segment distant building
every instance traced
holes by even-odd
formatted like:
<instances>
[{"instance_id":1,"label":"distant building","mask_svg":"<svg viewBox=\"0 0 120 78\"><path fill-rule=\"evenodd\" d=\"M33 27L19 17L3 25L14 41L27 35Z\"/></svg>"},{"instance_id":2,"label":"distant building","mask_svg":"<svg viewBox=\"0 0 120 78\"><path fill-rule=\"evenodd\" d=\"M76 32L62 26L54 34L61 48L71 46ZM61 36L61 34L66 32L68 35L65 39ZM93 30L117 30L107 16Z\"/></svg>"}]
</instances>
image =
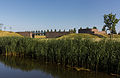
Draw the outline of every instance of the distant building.
<instances>
[{"instance_id":1,"label":"distant building","mask_svg":"<svg viewBox=\"0 0 120 78\"><path fill-rule=\"evenodd\" d=\"M15 32L25 37L27 37L34 38L34 34L31 32Z\"/></svg>"},{"instance_id":2,"label":"distant building","mask_svg":"<svg viewBox=\"0 0 120 78\"><path fill-rule=\"evenodd\" d=\"M104 31L98 31L98 29L80 29L79 28L78 33L83 33L96 34L106 34L106 32Z\"/></svg>"},{"instance_id":3,"label":"distant building","mask_svg":"<svg viewBox=\"0 0 120 78\"><path fill-rule=\"evenodd\" d=\"M70 32L46 32L46 37L49 38L55 38L60 37L64 35L70 34Z\"/></svg>"}]
</instances>

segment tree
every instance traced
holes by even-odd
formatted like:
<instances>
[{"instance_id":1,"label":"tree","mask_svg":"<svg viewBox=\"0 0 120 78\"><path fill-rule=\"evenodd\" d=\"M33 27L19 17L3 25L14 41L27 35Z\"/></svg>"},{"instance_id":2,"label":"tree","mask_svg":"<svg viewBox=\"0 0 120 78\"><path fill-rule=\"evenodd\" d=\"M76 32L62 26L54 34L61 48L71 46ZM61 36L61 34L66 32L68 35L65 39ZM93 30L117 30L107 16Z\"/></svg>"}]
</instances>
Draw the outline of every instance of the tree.
<instances>
[{"instance_id":1,"label":"tree","mask_svg":"<svg viewBox=\"0 0 120 78\"><path fill-rule=\"evenodd\" d=\"M36 30L35 34L36 32L36 35L38 35L38 31Z\"/></svg>"},{"instance_id":2,"label":"tree","mask_svg":"<svg viewBox=\"0 0 120 78\"><path fill-rule=\"evenodd\" d=\"M59 32L61 32L61 29L59 29Z\"/></svg>"},{"instance_id":3,"label":"tree","mask_svg":"<svg viewBox=\"0 0 120 78\"><path fill-rule=\"evenodd\" d=\"M53 32L52 28L51 31L52 32Z\"/></svg>"},{"instance_id":4,"label":"tree","mask_svg":"<svg viewBox=\"0 0 120 78\"><path fill-rule=\"evenodd\" d=\"M55 32L57 32L56 28L54 31Z\"/></svg>"},{"instance_id":5,"label":"tree","mask_svg":"<svg viewBox=\"0 0 120 78\"><path fill-rule=\"evenodd\" d=\"M44 35L44 33L42 29L41 31L41 35Z\"/></svg>"},{"instance_id":6,"label":"tree","mask_svg":"<svg viewBox=\"0 0 120 78\"><path fill-rule=\"evenodd\" d=\"M67 32L65 30L64 28L64 32Z\"/></svg>"},{"instance_id":7,"label":"tree","mask_svg":"<svg viewBox=\"0 0 120 78\"><path fill-rule=\"evenodd\" d=\"M41 30L41 33L43 33L43 30Z\"/></svg>"},{"instance_id":8,"label":"tree","mask_svg":"<svg viewBox=\"0 0 120 78\"><path fill-rule=\"evenodd\" d=\"M46 35L46 30L44 30L44 35Z\"/></svg>"},{"instance_id":9,"label":"tree","mask_svg":"<svg viewBox=\"0 0 120 78\"><path fill-rule=\"evenodd\" d=\"M97 29L96 25L95 27L94 25L93 29Z\"/></svg>"},{"instance_id":10,"label":"tree","mask_svg":"<svg viewBox=\"0 0 120 78\"><path fill-rule=\"evenodd\" d=\"M86 29L91 29L88 27L86 27Z\"/></svg>"},{"instance_id":11,"label":"tree","mask_svg":"<svg viewBox=\"0 0 120 78\"><path fill-rule=\"evenodd\" d=\"M102 29L102 31L106 31L105 28L105 24Z\"/></svg>"},{"instance_id":12,"label":"tree","mask_svg":"<svg viewBox=\"0 0 120 78\"><path fill-rule=\"evenodd\" d=\"M49 30L46 31L49 32Z\"/></svg>"},{"instance_id":13,"label":"tree","mask_svg":"<svg viewBox=\"0 0 120 78\"><path fill-rule=\"evenodd\" d=\"M104 28L108 28L105 30L108 30L110 31L110 38L112 38L112 34L116 34L116 28L115 30L116 25L119 21L120 19L118 19L116 18L116 14L113 14L111 13L107 15L105 13L104 17L104 21L105 25L104 24L103 30L104 30L106 29Z\"/></svg>"},{"instance_id":14,"label":"tree","mask_svg":"<svg viewBox=\"0 0 120 78\"><path fill-rule=\"evenodd\" d=\"M74 28L73 33L76 33L76 28Z\"/></svg>"},{"instance_id":15,"label":"tree","mask_svg":"<svg viewBox=\"0 0 120 78\"><path fill-rule=\"evenodd\" d=\"M38 30L38 35L40 35L40 30Z\"/></svg>"},{"instance_id":16,"label":"tree","mask_svg":"<svg viewBox=\"0 0 120 78\"><path fill-rule=\"evenodd\" d=\"M69 29L70 34L71 33L74 33L74 30L73 29Z\"/></svg>"},{"instance_id":17,"label":"tree","mask_svg":"<svg viewBox=\"0 0 120 78\"><path fill-rule=\"evenodd\" d=\"M82 27L79 28L82 29Z\"/></svg>"}]
</instances>

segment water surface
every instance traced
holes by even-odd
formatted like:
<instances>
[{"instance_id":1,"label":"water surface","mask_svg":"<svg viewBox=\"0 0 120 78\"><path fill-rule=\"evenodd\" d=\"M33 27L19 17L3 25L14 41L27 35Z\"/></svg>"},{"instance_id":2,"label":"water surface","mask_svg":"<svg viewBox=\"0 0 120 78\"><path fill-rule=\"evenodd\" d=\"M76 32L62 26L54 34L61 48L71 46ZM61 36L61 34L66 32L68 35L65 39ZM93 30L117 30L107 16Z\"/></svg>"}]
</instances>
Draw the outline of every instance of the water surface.
<instances>
[{"instance_id":1,"label":"water surface","mask_svg":"<svg viewBox=\"0 0 120 78\"><path fill-rule=\"evenodd\" d=\"M6 57L0 56L0 78L116 78L105 73L101 73L99 72L97 73L93 72L89 72L81 71L79 72L69 68L66 68L62 66L54 64L44 63L38 60L34 60L29 58L11 57Z\"/></svg>"}]
</instances>

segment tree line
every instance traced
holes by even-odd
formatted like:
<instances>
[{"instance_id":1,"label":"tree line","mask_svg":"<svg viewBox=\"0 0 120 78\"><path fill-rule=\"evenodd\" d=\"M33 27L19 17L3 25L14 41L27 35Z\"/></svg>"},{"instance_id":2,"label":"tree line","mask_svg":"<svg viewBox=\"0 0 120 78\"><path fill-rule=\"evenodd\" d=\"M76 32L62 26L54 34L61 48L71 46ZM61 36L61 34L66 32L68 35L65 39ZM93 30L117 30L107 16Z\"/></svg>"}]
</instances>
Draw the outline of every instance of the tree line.
<instances>
[{"instance_id":1,"label":"tree line","mask_svg":"<svg viewBox=\"0 0 120 78\"><path fill-rule=\"evenodd\" d=\"M45 35L47 31L48 32L66 32L72 33L76 33L76 28L72 29L69 29L69 31L67 31L64 29L63 31L60 29L57 31L56 29L54 30L50 29L52 30L42 30L30 31L24 31L27 32L31 32L35 34L36 35Z\"/></svg>"}]
</instances>

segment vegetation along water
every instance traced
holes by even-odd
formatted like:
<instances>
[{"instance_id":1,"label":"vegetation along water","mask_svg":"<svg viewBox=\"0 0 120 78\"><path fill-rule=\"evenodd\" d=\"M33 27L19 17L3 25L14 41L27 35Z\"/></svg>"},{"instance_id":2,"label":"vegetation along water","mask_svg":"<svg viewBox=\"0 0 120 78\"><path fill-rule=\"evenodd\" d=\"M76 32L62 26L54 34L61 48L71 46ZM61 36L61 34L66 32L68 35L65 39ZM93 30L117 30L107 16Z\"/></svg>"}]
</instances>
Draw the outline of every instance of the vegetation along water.
<instances>
[{"instance_id":1,"label":"vegetation along water","mask_svg":"<svg viewBox=\"0 0 120 78\"><path fill-rule=\"evenodd\" d=\"M0 37L0 53L1 55L10 56L26 57L30 57L32 59L36 59L41 60L45 62L47 62L59 64L66 66L75 67L81 67L95 71L99 71L116 74L120 74L120 42L115 40L103 39L99 41L93 41L90 39L75 38L73 39L43 39L45 40L27 38L19 37Z\"/></svg>"}]
</instances>

